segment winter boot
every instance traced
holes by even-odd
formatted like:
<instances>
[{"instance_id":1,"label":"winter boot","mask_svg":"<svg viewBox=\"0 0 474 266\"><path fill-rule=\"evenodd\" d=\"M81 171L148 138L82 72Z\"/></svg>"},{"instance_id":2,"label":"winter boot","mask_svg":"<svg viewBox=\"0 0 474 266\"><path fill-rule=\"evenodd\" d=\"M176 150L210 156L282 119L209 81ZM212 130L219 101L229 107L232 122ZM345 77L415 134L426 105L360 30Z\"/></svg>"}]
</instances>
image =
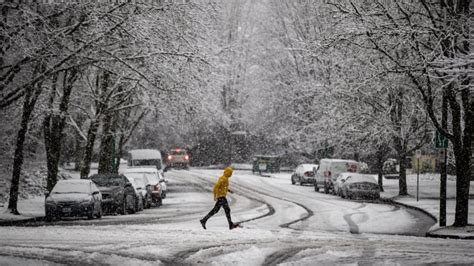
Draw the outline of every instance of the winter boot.
<instances>
[{"instance_id":1,"label":"winter boot","mask_svg":"<svg viewBox=\"0 0 474 266\"><path fill-rule=\"evenodd\" d=\"M206 221L202 219L201 218L200 222L204 230L205 229L206 230L207 229L206 226Z\"/></svg>"}]
</instances>

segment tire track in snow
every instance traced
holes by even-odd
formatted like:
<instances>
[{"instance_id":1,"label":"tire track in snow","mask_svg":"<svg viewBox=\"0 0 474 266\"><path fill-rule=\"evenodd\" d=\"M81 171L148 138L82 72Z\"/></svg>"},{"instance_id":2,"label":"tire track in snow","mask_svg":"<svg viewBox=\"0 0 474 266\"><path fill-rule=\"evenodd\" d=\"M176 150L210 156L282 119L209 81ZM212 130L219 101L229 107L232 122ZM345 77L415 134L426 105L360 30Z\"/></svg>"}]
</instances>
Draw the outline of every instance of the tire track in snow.
<instances>
[{"instance_id":1,"label":"tire track in snow","mask_svg":"<svg viewBox=\"0 0 474 266\"><path fill-rule=\"evenodd\" d=\"M105 262L96 256L99 255L105 258L112 256L116 256L123 259L144 261L150 263L156 263L166 259L154 256L152 257L143 255L131 254L130 253L110 250L111 251L103 251L80 248L82 249L73 248L53 247L47 246L49 247L26 245L4 245L0 251L0 256L7 256L32 259L37 260L43 260L61 264L76 265L101 265ZM32 249L44 250L44 252L49 251L50 254L44 254L32 253ZM129 245L132 247L138 245L134 243ZM59 251L59 253L51 254L55 251ZM11 251L6 251L9 247ZM18 250L11 250L16 249Z\"/></svg>"}]
</instances>

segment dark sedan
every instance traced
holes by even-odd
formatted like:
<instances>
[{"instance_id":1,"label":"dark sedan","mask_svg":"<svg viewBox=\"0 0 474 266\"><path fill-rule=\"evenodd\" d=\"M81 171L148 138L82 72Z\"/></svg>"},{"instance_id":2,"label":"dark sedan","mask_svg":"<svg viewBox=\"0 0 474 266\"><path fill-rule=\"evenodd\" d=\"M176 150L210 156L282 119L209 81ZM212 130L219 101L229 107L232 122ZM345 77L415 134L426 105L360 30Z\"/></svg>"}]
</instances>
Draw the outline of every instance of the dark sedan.
<instances>
[{"instance_id":1,"label":"dark sedan","mask_svg":"<svg viewBox=\"0 0 474 266\"><path fill-rule=\"evenodd\" d=\"M96 183L99 189L102 194L102 207L106 213L116 213L123 214L134 213L137 211L136 206L136 196L135 191L130 182L124 175L114 174L95 174L89 178L95 183Z\"/></svg>"},{"instance_id":2,"label":"dark sedan","mask_svg":"<svg viewBox=\"0 0 474 266\"><path fill-rule=\"evenodd\" d=\"M358 174L354 173L346 178L341 186L341 195L343 198L347 198L351 199L356 198L361 198L380 199L380 188L377 182L374 177L370 175Z\"/></svg>"},{"instance_id":3,"label":"dark sedan","mask_svg":"<svg viewBox=\"0 0 474 266\"><path fill-rule=\"evenodd\" d=\"M95 216L100 219L102 215L101 201L102 203L102 197L100 192L96 185L91 180L59 180L54 187L51 192L46 194L45 207L46 220L50 221L55 218L68 217L78 217L85 216L92 220Z\"/></svg>"}]
</instances>

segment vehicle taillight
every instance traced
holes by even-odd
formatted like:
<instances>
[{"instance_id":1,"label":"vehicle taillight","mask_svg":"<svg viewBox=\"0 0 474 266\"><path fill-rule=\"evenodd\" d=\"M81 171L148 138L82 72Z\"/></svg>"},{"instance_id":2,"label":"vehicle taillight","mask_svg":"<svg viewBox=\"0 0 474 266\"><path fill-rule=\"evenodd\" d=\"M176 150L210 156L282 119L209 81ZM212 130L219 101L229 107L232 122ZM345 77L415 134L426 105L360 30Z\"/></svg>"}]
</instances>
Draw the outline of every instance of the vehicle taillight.
<instances>
[{"instance_id":1,"label":"vehicle taillight","mask_svg":"<svg viewBox=\"0 0 474 266\"><path fill-rule=\"evenodd\" d=\"M185 155L184 158L185 160L189 160L189 156L187 155Z\"/></svg>"},{"instance_id":2,"label":"vehicle taillight","mask_svg":"<svg viewBox=\"0 0 474 266\"><path fill-rule=\"evenodd\" d=\"M160 191L161 189L160 185L158 184L154 186L154 190L156 191Z\"/></svg>"},{"instance_id":3,"label":"vehicle taillight","mask_svg":"<svg viewBox=\"0 0 474 266\"><path fill-rule=\"evenodd\" d=\"M313 177L314 176L314 172L310 171L306 172L303 174L308 177Z\"/></svg>"},{"instance_id":4,"label":"vehicle taillight","mask_svg":"<svg viewBox=\"0 0 474 266\"><path fill-rule=\"evenodd\" d=\"M170 160L172 159L172 156L170 155L168 155L167 159Z\"/></svg>"}]
</instances>

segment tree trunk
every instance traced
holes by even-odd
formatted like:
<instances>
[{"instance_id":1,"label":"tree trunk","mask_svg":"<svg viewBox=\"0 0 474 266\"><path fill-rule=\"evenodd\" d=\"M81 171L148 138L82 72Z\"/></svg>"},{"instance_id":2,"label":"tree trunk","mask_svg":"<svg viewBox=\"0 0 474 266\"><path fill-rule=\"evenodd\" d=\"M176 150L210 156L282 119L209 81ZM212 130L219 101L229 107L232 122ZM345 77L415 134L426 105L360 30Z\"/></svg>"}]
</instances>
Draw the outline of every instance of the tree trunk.
<instances>
[{"instance_id":1,"label":"tree trunk","mask_svg":"<svg viewBox=\"0 0 474 266\"><path fill-rule=\"evenodd\" d=\"M86 145L84 149L84 153L83 158L81 164L81 179L85 179L88 178L90 171L90 166L92 159L94 145L99 125L99 123L96 119L92 121L91 122L91 123L88 130L87 139Z\"/></svg>"},{"instance_id":2,"label":"tree trunk","mask_svg":"<svg viewBox=\"0 0 474 266\"><path fill-rule=\"evenodd\" d=\"M45 117L43 124L45 144L47 159L48 176L47 179L47 190L51 191L57 181L58 167L59 167L61 152L61 144L63 136L63 132L66 124L65 120L66 120L70 97L73 85L77 77L77 70L72 70L69 74L66 70L64 73L63 80L63 92L59 106L59 112L55 113L51 110L52 114ZM52 96L51 106L53 109L54 100L54 96ZM55 86L53 86L52 95L56 94Z\"/></svg>"},{"instance_id":3,"label":"tree trunk","mask_svg":"<svg viewBox=\"0 0 474 266\"><path fill-rule=\"evenodd\" d=\"M465 124L464 133L461 124L461 110L453 91L448 92L448 99L450 106L452 118L452 128L454 138L452 142L453 144L456 166L456 204L455 221L453 226L462 227L468 225L469 201L470 177L471 173L470 162L472 152L471 147L471 135L474 127L473 123L474 117L472 110L473 104L469 102L469 93L466 89L462 96L462 100L465 112L464 117Z\"/></svg>"},{"instance_id":4,"label":"tree trunk","mask_svg":"<svg viewBox=\"0 0 474 266\"><path fill-rule=\"evenodd\" d=\"M408 195L407 191L406 172L406 153L402 151L403 152L399 153L399 163L400 167L399 172L399 195L402 196Z\"/></svg>"},{"instance_id":5,"label":"tree trunk","mask_svg":"<svg viewBox=\"0 0 474 266\"><path fill-rule=\"evenodd\" d=\"M113 115L105 115L103 118L103 130L101 140L99 159L99 164L98 173L101 174L113 173L114 166L115 150L114 152L115 140L113 130L113 119L114 121Z\"/></svg>"},{"instance_id":6,"label":"tree trunk","mask_svg":"<svg viewBox=\"0 0 474 266\"><path fill-rule=\"evenodd\" d=\"M383 186L383 165L385 160L385 156L384 156L387 152L384 146L380 146L376 153L376 167L378 175L378 182L380 189L382 192L384 191Z\"/></svg>"},{"instance_id":7,"label":"tree trunk","mask_svg":"<svg viewBox=\"0 0 474 266\"><path fill-rule=\"evenodd\" d=\"M17 206L18 201L19 187L22 166L23 164L23 151L26 134L28 130L28 125L37 100L41 92L41 83L38 86L32 87L26 89L25 99L23 105L23 109L20 127L17 137L15 152L14 156L12 178L10 190L10 194L8 208L12 214L19 214Z\"/></svg>"}]
</instances>

